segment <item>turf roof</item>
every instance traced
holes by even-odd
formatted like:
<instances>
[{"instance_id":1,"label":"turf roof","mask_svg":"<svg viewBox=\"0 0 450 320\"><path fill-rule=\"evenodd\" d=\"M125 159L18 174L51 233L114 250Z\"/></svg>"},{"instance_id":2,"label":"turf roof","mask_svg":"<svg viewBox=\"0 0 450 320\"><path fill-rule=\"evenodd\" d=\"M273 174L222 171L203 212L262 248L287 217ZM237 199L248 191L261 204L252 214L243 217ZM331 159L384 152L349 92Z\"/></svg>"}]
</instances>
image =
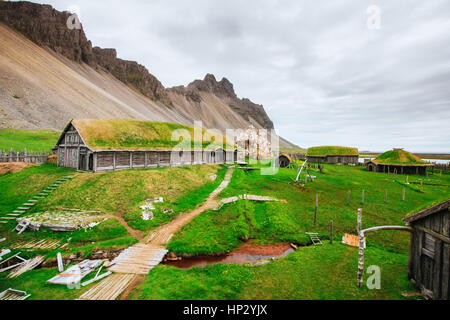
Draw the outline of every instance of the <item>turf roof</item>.
<instances>
[{"instance_id":1,"label":"turf roof","mask_svg":"<svg viewBox=\"0 0 450 320\"><path fill-rule=\"evenodd\" d=\"M345 155L354 156L358 156L359 154L358 149L356 148L347 147L333 146L323 146L319 147L313 147L308 149L307 151L307 155L310 156L320 156L324 157L327 156L347 156Z\"/></svg>"},{"instance_id":2,"label":"turf roof","mask_svg":"<svg viewBox=\"0 0 450 320\"><path fill-rule=\"evenodd\" d=\"M150 121L127 120L117 119L89 119L85 120L73 120L72 122L78 130L89 147L94 150L169 150L175 147L199 149L200 145L194 145L194 128L179 124ZM203 130L203 140L200 148L214 150L220 147L225 148L225 144L226 140L224 136L215 134L210 131ZM185 136L185 133L191 141L185 140L179 136ZM181 135L177 134L176 130L181 130ZM233 148L233 144L229 144L230 148ZM174 141L173 134L175 133L174 138L179 138ZM196 142L201 140L195 137ZM181 145L179 140L183 140Z\"/></svg>"},{"instance_id":3,"label":"turf roof","mask_svg":"<svg viewBox=\"0 0 450 320\"><path fill-rule=\"evenodd\" d=\"M376 158L373 162L377 164L382 164L403 165L430 165L417 156L407 151L400 149L395 149L384 153Z\"/></svg>"}]
</instances>

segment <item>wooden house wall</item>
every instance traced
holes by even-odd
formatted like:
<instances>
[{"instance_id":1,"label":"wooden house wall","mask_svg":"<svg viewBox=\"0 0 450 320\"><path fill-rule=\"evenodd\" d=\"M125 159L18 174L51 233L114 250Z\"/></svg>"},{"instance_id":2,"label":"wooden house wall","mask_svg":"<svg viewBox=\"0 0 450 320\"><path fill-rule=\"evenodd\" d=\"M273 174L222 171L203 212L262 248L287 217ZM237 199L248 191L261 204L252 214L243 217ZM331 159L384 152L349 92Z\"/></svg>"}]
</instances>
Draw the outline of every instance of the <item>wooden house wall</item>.
<instances>
[{"instance_id":1,"label":"wooden house wall","mask_svg":"<svg viewBox=\"0 0 450 320\"><path fill-rule=\"evenodd\" d=\"M450 244L432 234L425 232L424 229L429 230L450 239L450 211L446 210L429 216L423 219L416 221L412 226L414 230L411 241L411 247L409 273L409 277L416 282L417 287L426 295L431 298L438 300L442 299L449 300L450 296L449 290L450 282L449 276L450 270Z\"/></svg>"},{"instance_id":2,"label":"wooden house wall","mask_svg":"<svg viewBox=\"0 0 450 320\"><path fill-rule=\"evenodd\" d=\"M80 150L86 150L86 149L81 137L73 126L71 125L64 134L61 140L57 146L58 164L59 166L71 168L75 169L79 169L80 154ZM86 161L85 162L87 167L88 157L88 153L85 156ZM80 169L85 169L84 167Z\"/></svg>"},{"instance_id":3,"label":"wooden house wall","mask_svg":"<svg viewBox=\"0 0 450 320\"><path fill-rule=\"evenodd\" d=\"M386 165L380 164L368 163L367 165L370 172L369 168L370 168L374 169L372 171L378 172L383 173L395 173L399 174L418 175L425 175L426 173L427 167L421 166L404 166Z\"/></svg>"},{"instance_id":4,"label":"wooden house wall","mask_svg":"<svg viewBox=\"0 0 450 320\"><path fill-rule=\"evenodd\" d=\"M321 157L307 156L307 160L312 163L318 163L339 164L358 164L359 160L359 156L355 155L356 156L331 156Z\"/></svg>"}]
</instances>

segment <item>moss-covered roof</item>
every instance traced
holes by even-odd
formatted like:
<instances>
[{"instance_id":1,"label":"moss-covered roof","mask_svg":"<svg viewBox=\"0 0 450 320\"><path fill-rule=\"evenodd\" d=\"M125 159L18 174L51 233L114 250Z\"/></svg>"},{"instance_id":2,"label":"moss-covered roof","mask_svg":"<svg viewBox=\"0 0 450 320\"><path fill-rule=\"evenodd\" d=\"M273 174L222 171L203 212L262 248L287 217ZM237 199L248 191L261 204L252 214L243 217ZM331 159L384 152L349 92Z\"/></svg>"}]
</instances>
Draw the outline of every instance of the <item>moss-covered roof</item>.
<instances>
[{"instance_id":1,"label":"moss-covered roof","mask_svg":"<svg viewBox=\"0 0 450 320\"><path fill-rule=\"evenodd\" d=\"M395 149L384 153L377 157L373 162L377 164L402 165L429 165L431 164L426 162L417 156L409 152L402 149Z\"/></svg>"},{"instance_id":2,"label":"moss-covered roof","mask_svg":"<svg viewBox=\"0 0 450 320\"><path fill-rule=\"evenodd\" d=\"M336 146L322 146L320 147L313 147L308 149L307 152L307 156L316 156L320 157L333 156L358 156L359 152L357 148L346 147Z\"/></svg>"},{"instance_id":3,"label":"moss-covered roof","mask_svg":"<svg viewBox=\"0 0 450 320\"><path fill-rule=\"evenodd\" d=\"M94 150L170 150L175 147L182 148L204 149L213 150L227 147L227 142L225 137L206 130L202 130L203 136L203 142L199 137L195 137L195 142L201 142L201 145L194 144L194 128L184 125L171 123L148 121L113 119L88 119L86 120L72 120L72 123L79 132L87 145ZM233 144L228 143L229 148L234 148Z\"/></svg>"}]
</instances>

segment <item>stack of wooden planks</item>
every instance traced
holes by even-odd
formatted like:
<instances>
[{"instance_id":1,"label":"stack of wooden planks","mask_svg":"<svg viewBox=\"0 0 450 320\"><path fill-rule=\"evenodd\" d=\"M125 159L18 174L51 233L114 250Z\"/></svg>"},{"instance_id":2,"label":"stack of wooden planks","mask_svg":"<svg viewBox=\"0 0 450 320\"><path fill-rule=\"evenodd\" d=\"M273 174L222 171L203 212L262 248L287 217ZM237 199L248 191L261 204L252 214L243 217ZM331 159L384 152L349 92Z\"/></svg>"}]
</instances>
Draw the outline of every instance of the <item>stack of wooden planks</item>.
<instances>
[{"instance_id":1,"label":"stack of wooden planks","mask_svg":"<svg viewBox=\"0 0 450 320\"><path fill-rule=\"evenodd\" d=\"M117 258L113 260L111 264L112 266L109 270L116 273L143 274L143 275L147 274L156 266L161 262L168 251L163 247L152 245L141 244L137 244L123 251Z\"/></svg>"},{"instance_id":2,"label":"stack of wooden planks","mask_svg":"<svg viewBox=\"0 0 450 320\"><path fill-rule=\"evenodd\" d=\"M34 258L29 260L11 272L7 277L8 278L14 278L18 277L24 273L28 271L32 270L38 266L44 261L44 257L42 256L37 256Z\"/></svg>"},{"instance_id":3,"label":"stack of wooden planks","mask_svg":"<svg viewBox=\"0 0 450 320\"><path fill-rule=\"evenodd\" d=\"M93 287L78 298L78 300L116 300L119 296L128 286L135 278L137 276L133 274L113 274L102 281Z\"/></svg>"},{"instance_id":4,"label":"stack of wooden planks","mask_svg":"<svg viewBox=\"0 0 450 320\"><path fill-rule=\"evenodd\" d=\"M26 300L30 295L23 291L15 290L10 288L0 293L0 300Z\"/></svg>"},{"instance_id":5,"label":"stack of wooden planks","mask_svg":"<svg viewBox=\"0 0 450 320\"><path fill-rule=\"evenodd\" d=\"M44 249L51 250L59 248L61 244L61 241L57 240L47 239L41 239L43 240L29 241L25 241L17 243L12 246L12 249L19 249L17 248L24 249Z\"/></svg>"}]
</instances>

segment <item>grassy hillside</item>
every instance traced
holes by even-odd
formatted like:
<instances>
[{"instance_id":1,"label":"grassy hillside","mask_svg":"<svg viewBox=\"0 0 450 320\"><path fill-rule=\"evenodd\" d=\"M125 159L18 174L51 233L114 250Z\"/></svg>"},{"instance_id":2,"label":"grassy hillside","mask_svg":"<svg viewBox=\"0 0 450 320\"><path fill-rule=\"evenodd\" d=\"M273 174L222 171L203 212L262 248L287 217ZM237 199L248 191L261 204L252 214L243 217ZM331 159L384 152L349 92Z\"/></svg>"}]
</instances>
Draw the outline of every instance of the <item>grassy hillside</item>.
<instances>
[{"instance_id":1,"label":"grassy hillside","mask_svg":"<svg viewBox=\"0 0 450 320\"><path fill-rule=\"evenodd\" d=\"M11 148L16 151L22 151L26 149L29 151L38 152L50 152L53 147L55 146L60 135L59 132L43 130L28 130L6 129L0 129L0 150L9 151Z\"/></svg>"},{"instance_id":2,"label":"grassy hillside","mask_svg":"<svg viewBox=\"0 0 450 320\"><path fill-rule=\"evenodd\" d=\"M206 198L222 180L226 170L219 166L202 165L198 166L141 170L134 170L100 173L77 173L75 179L62 185L55 193L40 202L33 210L38 211L66 208L89 210L97 210L103 213L125 219L132 228L143 231L152 229L171 220L181 212L194 208ZM0 177L1 188L5 188L5 198L0 199L0 214L7 214L35 194L44 187L55 181L57 176L66 174L71 170L50 166L43 166L24 170L17 174ZM156 206L155 219L151 221L142 221L140 206L145 205L145 200L154 197L163 197L165 202ZM165 209L172 209L174 213L166 214L161 212ZM219 176L214 182L210 180L211 175ZM23 186L25 179L27 184Z\"/></svg>"},{"instance_id":3,"label":"grassy hillside","mask_svg":"<svg viewBox=\"0 0 450 320\"><path fill-rule=\"evenodd\" d=\"M313 171L313 175L317 176L316 182L310 183L304 188L299 188L289 183L296 177L296 170L281 169L276 176L263 176L257 171L248 172L237 170L228 188L220 195L225 198L243 194L263 195L287 200L287 203L237 203L226 206L219 212L210 212L198 217L176 234L168 247L177 253L204 254L227 252L233 249L247 238L257 239L261 242L271 242L290 241L301 244L310 242L304 232L318 232L323 239L329 238L329 226L330 220L334 221L336 241L340 239L344 233L356 233L356 216L358 208L364 208L363 226L367 228L382 225L403 225L402 219L409 213L437 202L450 198L450 175L443 175L442 181L438 175L430 176L430 180L424 182L424 193L420 192L419 180L425 177L409 176L410 185L404 185L406 176L396 176L366 171L364 167L354 167L325 165L324 173ZM409 235L395 232L378 232L370 235L368 242L372 245L389 249L396 252L405 252L409 243ZM319 205L317 225L314 225L315 194L319 194ZM348 191L352 192L350 205L347 204ZM402 201L403 188L406 188L406 201ZM362 190L365 190L365 205L362 204ZM388 203L384 202L386 189L388 193Z\"/></svg>"},{"instance_id":4,"label":"grassy hillside","mask_svg":"<svg viewBox=\"0 0 450 320\"><path fill-rule=\"evenodd\" d=\"M302 248L287 257L263 266L251 267L244 265L214 265L203 268L197 268L182 270L167 266L158 266L146 277L144 282L132 291L130 298L137 300L155 300L178 299L182 300L221 299L267 300L271 299L300 300L360 300L393 299L397 300L406 299L400 294L415 291L407 276L408 255L392 253L376 248L369 248L366 252L366 267L373 265L379 266L382 270L381 283L381 290L358 289L356 285L357 257L357 249L337 243L332 245L326 244L322 247L310 247Z\"/></svg>"}]
</instances>

